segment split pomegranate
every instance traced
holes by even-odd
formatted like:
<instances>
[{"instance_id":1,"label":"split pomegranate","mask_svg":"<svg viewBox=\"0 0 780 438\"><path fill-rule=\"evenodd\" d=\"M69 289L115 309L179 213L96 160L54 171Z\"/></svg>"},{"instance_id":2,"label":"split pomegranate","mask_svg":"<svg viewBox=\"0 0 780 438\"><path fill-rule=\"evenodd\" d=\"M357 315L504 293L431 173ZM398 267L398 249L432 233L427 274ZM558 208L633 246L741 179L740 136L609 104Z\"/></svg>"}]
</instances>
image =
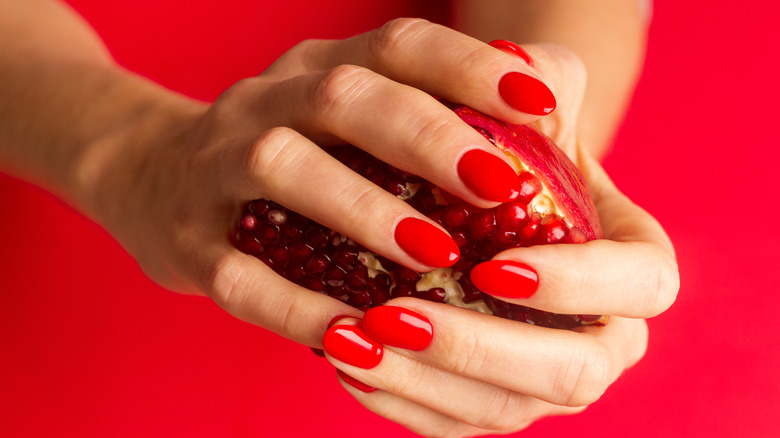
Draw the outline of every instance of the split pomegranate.
<instances>
[{"instance_id":1,"label":"split pomegranate","mask_svg":"<svg viewBox=\"0 0 780 438\"><path fill-rule=\"evenodd\" d=\"M330 296L362 310L381 305L393 297L412 297L451 304L502 317L547 327L570 329L582 325L606 323L606 317L595 315L559 315L505 302L481 292L469 280L470 268L509 248L560 243L576 244L603 237L598 218L581 173L563 152L548 138L527 126L506 124L462 105L447 104L456 114L509 156L522 182L521 195L514 200L492 209L477 208L445 192L426 180L395 168L352 146L331 148L332 155L350 168L406 202L445 228L460 248L461 256L455 265L425 273L416 272L370 251L341 234L268 200L254 200L246 206L234 236L234 243L241 251L256 256L278 273L298 285Z\"/></svg>"}]
</instances>

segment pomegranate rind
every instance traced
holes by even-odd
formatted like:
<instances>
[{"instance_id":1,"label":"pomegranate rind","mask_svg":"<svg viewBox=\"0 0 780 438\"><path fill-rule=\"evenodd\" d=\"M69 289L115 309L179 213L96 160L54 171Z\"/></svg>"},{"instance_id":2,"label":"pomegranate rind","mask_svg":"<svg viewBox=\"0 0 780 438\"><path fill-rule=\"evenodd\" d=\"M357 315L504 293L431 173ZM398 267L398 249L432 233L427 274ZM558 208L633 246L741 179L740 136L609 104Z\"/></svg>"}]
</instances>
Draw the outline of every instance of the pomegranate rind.
<instances>
[{"instance_id":1,"label":"pomegranate rind","mask_svg":"<svg viewBox=\"0 0 780 438\"><path fill-rule=\"evenodd\" d=\"M603 233L596 210L589 193L583 174L565 153L546 136L526 125L515 125L505 123L465 106L455 105L451 108L463 121L473 127L487 131L493 136L496 146L508 153L521 162L524 167L542 181L556 206L564 212L565 219L572 228L577 227L586 234L588 240L603 239Z\"/></svg>"}]
</instances>

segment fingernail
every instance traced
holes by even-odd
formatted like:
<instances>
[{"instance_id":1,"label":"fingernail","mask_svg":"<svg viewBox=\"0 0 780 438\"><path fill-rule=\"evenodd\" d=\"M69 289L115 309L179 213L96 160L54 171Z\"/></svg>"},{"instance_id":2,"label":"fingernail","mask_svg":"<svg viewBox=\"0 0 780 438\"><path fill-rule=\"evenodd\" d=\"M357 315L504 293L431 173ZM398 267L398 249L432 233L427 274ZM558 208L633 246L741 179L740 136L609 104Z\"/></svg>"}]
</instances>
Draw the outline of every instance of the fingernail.
<instances>
[{"instance_id":1,"label":"fingernail","mask_svg":"<svg viewBox=\"0 0 780 438\"><path fill-rule=\"evenodd\" d=\"M464 184L480 197L489 201L502 202L510 201L520 196L521 182L517 174L511 166L496 156L480 149L473 149L463 155L458 164L458 174Z\"/></svg>"},{"instance_id":2,"label":"fingernail","mask_svg":"<svg viewBox=\"0 0 780 438\"><path fill-rule=\"evenodd\" d=\"M499 49L508 53L516 55L522 59L528 64L533 67L534 65L533 61L529 54L520 46L510 41L504 40L495 40L488 43L492 47Z\"/></svg>"},{"instance_id":3,"label":"fingernail","mask_svg":"<svg viewBox=\"0 0 780 438\"><path fill-rule=\"evenodd\" d=\"M346 363L360 368L369 369L378 365L381 361L383 354L383 346L368 336L363 330L356 326L342 325L336 325L326 331L322 341L324 350L330 355L339 360Z\"/></svg>"},{"instance_id":4,"label":"fingernail","mask_svg":"<svg viewBox=\"0 0 780 438\"><path fill-rule=\"evenodd\" d=\"M524 263L502 260L494 260L477 264L471 271L470 278L473 284L480 290L493 296L509 298L527 298L533 295L538 287L538 275L534 269Z\"/></svg>"},{"instance_id":5,"label":"fingernail","mask_svg":"<svg viewBox=\"0 0 780 438\"><path fill-rule=\"evenodd\" d=\"M415 351L420 351L429 346L433 336L433 327L429 320L421 314L405 308L394 306L379 306L368 310L363 319L363 328L370 336L382 344Z\"/></svg>"},{"instance_id":6,"label":"fingernail","mask_svg":"<svg viewBox=\"0 0 780 438\"><path fill-rule=\"evenodd\" d=\"M342 371L337 369L337 373L340 378L345 382L350 385L366 393L374 392L377 389L368 385L350 376Z\"/></svg>"},{"instance_id":7,"label":"fingernail","mask_svg":"<svg viewBox=\"0 0 780 438\"><path fill-rule=\"evenodd\" d=\"M429 223L420 219L409 217L400 221L395 230L395 239L399 246L412 257L425 265L433 267L447 267L453 265L458 259L460 255L459 249L451 237L443 231Z\"/></svg>"},{"instance_id":8,"label":"fingernail","mask_svg":"<svg viewBox=\"0 0 780 438\"><path fill-rule=\"evenodd\" d=\"M338 322L343 319L348 318L357 318L357 317L350 315L343 314L335 316L331 319L326 328L330 328L334 326Z\"/></svg>"},{"instance_id":9,"label":"fingernail","mask_svg":"<svg viewBox=\"0 0 780 438\"><path fill-rule=\"evenodd\" d=\"M544 83L537 79L525 74L517 72L511 72L504 75L499 82L499 93L506 103L513 108L519 111L534 115L544 115L548 114L554 110L556 106L556 101L554 96L550 90Z\"/></svg>"}]
</instances>

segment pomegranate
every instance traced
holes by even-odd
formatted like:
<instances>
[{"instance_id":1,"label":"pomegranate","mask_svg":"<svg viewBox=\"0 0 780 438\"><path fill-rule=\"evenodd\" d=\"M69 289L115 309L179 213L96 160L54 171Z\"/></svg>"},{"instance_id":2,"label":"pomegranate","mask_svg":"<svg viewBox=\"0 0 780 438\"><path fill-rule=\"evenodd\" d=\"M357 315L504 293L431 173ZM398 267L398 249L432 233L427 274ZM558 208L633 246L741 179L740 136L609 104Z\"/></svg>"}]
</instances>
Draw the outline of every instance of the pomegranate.
<instances>
[{"instance_id":1,"label":"pomegranate","mask_svg":"<svg viewBox=\"0 0 780 438\"><path fill-rule=\"evenodd\" d=\"M234 236L234 245L243 252L256 256L278 273L296 284L330 296L362 310L380 305L395 297L414 297L437 302L443 302L502 317L547 327L569 329L582 325L606 323L606 317L595 315L559 315L501 301L478 290L469 279L470 268L509 248L559 243L576 244L603 237L598 218L581 173L569 159L550 139L527 126L506 124L462 105L447 104L463 121L473 127L509 156L522 183L520 196L495 208L481 209L464 202L423 179L393 167L352 146L331 148L331 154L347 166L409 204L446 229L460 248L461 257L453 266L423 273L405 267L370 251L341 234L268 200L254 200L246 206Z\"/></svg>"}]
</instances>

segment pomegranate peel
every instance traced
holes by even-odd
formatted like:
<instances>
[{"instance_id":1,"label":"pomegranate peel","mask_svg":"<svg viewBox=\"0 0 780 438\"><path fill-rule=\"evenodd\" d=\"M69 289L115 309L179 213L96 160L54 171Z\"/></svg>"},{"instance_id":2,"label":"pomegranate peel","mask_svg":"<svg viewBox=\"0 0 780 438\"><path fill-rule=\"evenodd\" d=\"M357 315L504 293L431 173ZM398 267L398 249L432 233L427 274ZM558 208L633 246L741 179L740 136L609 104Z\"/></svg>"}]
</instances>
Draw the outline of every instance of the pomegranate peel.
<instances>
[{"instance_id":1,"label":"pomegranate peel","mask_svg":"<svg viewBox=\"0 0 780 438\"><path fill-rule=\"evenodd\" d=\"M460 257L454 265L423 273L414 271L371 251L343 235L269 200L255 200L247 204L232 240L237 248L260 259L276 272L293 282L314 291L329 295L363 311L378 306L395 297L412 297L451 304L506 318L547 327L569 329L584 325L606 325L606 317L595 315L560 315L506 302L480 291L470 280L471 269L505 249L559 243L576 244L604 237L597 214L581 173L566 155L547 137L528 126L506 124L462 105L445 104L463 120L506 154L517 173L517 194L496 208L484 209L470 205L420 177L395 168L352 146L329 148L330 153L345 165L409 204L448 231L459 248Z\"/></svg>"}]
</instances>

